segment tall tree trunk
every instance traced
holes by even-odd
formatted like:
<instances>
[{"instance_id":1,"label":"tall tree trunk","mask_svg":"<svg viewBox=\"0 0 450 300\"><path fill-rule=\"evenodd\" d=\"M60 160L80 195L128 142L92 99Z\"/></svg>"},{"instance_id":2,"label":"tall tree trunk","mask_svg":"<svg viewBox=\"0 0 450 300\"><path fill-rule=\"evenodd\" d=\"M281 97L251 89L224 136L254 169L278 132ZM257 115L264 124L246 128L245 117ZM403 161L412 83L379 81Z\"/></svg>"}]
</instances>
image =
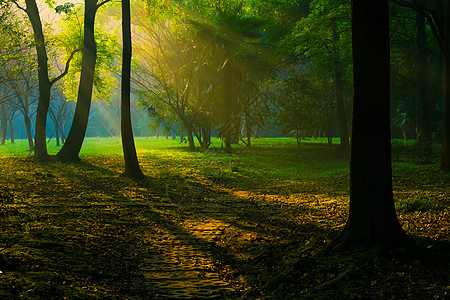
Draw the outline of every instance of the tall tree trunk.
<instances>
[{"instance_id":1,"label":"tall tree trunk","mask_svg":"<svg viewBox=\"0 0 450 300\"><path fill-rule=\"evenodd\" d=\"M130 0L122 0L122 20L123 42L122 73L121 104L121 122L122 146L124 154L125 166L124 176L132 178L142 178L144 176L140 168L137 156L132 129L130 105L130 96L131 90L130 86L131 70L132 47L131 32Z\"/></svg>"},{"instance_id":2,"label":"tall tree trunk","mask_svg":"<svg viewBox=\"0 0 450 300\"><path fill-rule=\"evenodd\" d=\"M74 162L79 161L79 154L84 140L89 118L89 113L91 104L97 51L94 33L95 17L97 9L97 0L85 0L84 38L84 41L80 81L75 111L72 124L65 143L58 153L57 158L62 161L69 162Z\"/></svg>"},{"instance_id":3,"label":"tall tree trunk","mask_svg":"<svg viewBox=\"0 0 450 300\"><path fill-rule=\"evenodd\" d=\"M431 139L431 109L429 101L428 86L428 68L427 41L425 21L425 16L422 14L417 12L416 18L418 58L418 74L417 81L418 87L419 113L418 126L419 132L415 143L428 143Z\"/></svg>"},{"instance_id":4,"label":"tall tree trunk","mask_svg":"<svg viewBox=\"0 0 450 300\"><path fill-rule=\"evenodd\" d=\"M26 12L30 20L34 34L35 45L37 53L38 63L39 96L36 118L35 141L35 161L45 161L48 157L46 142L46 126L47 116L50 100L50 96L51 84L48 75L48 60L42 26L37 5L35 0L25 0L26 4Z\"/></svg>"},{"instance_id":5,"label":"tall tree trunk","mask_svg":"<svg viewBox=\"0 0 450 300\"><path fill-rule=\"evenodd\" d=\"M334 47L334 51L335 57L334 56L335 77L336 95L338 118L339 122L340 138L340 144L339 148L343 151L349 151L350 147L349 142L349 137L346 117L344 105L344 92L343 73L342 66L340 60L340 54L339 49L337 45L339 43L340 37L335 19L332 23L332 27Z\"/></svg>"},{"instance_id":6,"label":"tall tree trunk","mask_svg":"<svg viewBox=\"0 0 450 300\"><path fill-rule=\"evenodd\" d=\"M390 79L389 30L388 0L352 0L353 63L354 81L352 133L350 173L350 213L343 234L339 240L340 246L357 245L361 244L379 247L387 245L393 246L405 241L406 236L401 227L397 218L393 199L392 181L390 121Z\"/></svg>"}]
</instances>

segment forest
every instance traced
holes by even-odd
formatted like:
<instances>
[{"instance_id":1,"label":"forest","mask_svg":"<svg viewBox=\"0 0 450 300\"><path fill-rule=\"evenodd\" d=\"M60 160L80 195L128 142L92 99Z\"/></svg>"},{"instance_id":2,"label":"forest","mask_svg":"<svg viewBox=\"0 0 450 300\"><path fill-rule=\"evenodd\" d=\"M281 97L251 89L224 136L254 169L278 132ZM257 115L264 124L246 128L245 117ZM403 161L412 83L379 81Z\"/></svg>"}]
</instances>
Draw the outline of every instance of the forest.
<instances>
[{"instance_id":1,"label":"forest","mask_svg":"<svg viewBox=\"0 0 450 300\"><path fill-rule=\"evenodd\" d=\"M0 299L445 299L450 297L450 38L450 2L441 0L89 0L67 2L63 0L0 0Z\"/></svg>"}]
</instances>

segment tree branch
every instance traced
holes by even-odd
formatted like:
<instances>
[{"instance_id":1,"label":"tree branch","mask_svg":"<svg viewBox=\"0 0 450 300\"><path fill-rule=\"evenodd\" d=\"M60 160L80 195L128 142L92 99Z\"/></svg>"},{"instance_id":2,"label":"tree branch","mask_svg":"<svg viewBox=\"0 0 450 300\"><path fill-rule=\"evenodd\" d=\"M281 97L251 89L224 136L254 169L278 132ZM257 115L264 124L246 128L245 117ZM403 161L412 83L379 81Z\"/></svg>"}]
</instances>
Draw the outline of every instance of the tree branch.
<instances>
[{"instance_id":1,"label":"tree branch","mask_svg":"<svg viewBox=\"0 0 450 300\"><path fill-rule=\"evenodd\" d=\"M101 7L103 5L111 1L112 0L105 0L101 2L97 5L97 9Z\"/></svg>"},{"instance_id":2,"label":"tree branch","mask_svg":"<svg viewBox=\"0 0 450 300\"><path fill-rule=\"evenodd\" d=\"M436 40L440 47L443 51L447 51L447 49L445 41L445 37L443 33L443 29L439 25L440 20L438 18L436 10L428 8L420 4L415 0L411 2L404 0L389 0L389 1L398 5L404 7L410 8L424 15L428 22L431 30L436 39Z\"/></svg>"},{"instance_id":3,"label":"tree branch","mask_svg":"<svg viewBox=\"0 0 450 300\"><path fill-rule=\"evenodd\" d=\"M15 1L12 1L12 3L14 3L18 9L24 11L26 14L27 12L27 10L21 6Z\"/></svg>"},{"instance_id":4,"label":"tree branch","mask_svg":"<svg viewBox=\"0 0 450 300\"><path fill-rule=\"evenodd\" d=\"M74 56L77 52L81 51L81 49L77 49L73 51L72 52L69 58L66 63L65 70L58 76L52 80L50 82L51 87L54 84L68 73L70 65L70 63Z\"/></svg>"}]
</instances>

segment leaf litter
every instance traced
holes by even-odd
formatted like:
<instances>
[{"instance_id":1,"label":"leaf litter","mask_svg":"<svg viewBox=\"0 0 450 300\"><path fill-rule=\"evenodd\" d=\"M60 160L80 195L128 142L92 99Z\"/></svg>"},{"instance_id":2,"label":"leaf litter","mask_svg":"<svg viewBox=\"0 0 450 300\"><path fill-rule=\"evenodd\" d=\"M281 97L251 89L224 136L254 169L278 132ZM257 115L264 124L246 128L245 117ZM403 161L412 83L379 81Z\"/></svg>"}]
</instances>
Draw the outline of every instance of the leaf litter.
<instances>
[{"instance_id":1,"label":"leaf litter","mask_svg":"<svg viewBox=\"0 0 450 300\"><path fill-rule=\"evenodd\" d=\"M1 236L0 241L0 298L9 299L245 299L398 298L446 298L450 294L449 257L449 185L438 172L431 173L439 184L439 190L433 185L428 170L417 171L411 180L408 168L395 168L394 181L397 211L404 230L418 242L413 249L398 249L377 257L361 248L349 253L326 253L326 247L345 225L348 207L348 172L339 170L328 176L310 177L286 175L284 180L266 170L263 177L252 171L256 167L238 155L232 159L213 160L206 156L196 160L180 151L172 161L154 153L142 158L147 179L135 182L119 175L123 161L115 156L89 156L83 158L83 163L75 165L53 163L40 165L22 158L3 157L0 185ZM416 185L422 178L426 178L427 184Z\"/></svg>"}]
</instances>

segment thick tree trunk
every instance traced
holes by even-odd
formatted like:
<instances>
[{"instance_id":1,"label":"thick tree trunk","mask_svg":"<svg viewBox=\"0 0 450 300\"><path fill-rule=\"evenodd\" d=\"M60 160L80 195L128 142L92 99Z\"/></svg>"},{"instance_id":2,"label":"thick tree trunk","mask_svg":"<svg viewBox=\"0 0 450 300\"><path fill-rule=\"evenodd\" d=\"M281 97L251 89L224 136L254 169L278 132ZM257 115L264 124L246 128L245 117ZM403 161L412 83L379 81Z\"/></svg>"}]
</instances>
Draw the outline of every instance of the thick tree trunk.
<instances>
[{"instance_id":1,"label":"thick tree trunk","mask_svg":"<svg viewBox=\"0 0 450 300\"><path fill-rule=\"evenodd\" d=\"M84 140L89 118L89 113L91 104L97 51L94 33L95 18L97 7L97 0L85 0L85 7L84 32L84 41L82 63L80 81L75 111L72 124L65 143L57 155L58 159L65 162L74 162L79 161L79 154Z\"/></svg>"},{"instance_id":2,"label":"thick tree trunk","mask_svg":"<svg viewBox=\"0 0 450 300\"><path fill-rule=\"evenodd\" d=\"M419 113L418 126L419 132L415 143L428 143L431 139L431 109L429 101L428 86L428 68L427 41L425 21L425 16L418 12L416 17L417 35L418 59L418 83Z\"/></svg>"},{"instance_id":3,"label":"thick tree trunk","mask_svg":"<svg viewBox=\"0 0 450 300\"><path fill-rule=\"evenodd\" d=\"M340 138L340 144L339 148L343 151L348 151L350 150L348 129L344 105L344 90L343 73L342 66L340 60L340 55L339 50L337 45L340 39L340 37L337 26L336 22L335 20L332 24L333 39L334 45L334 52L335 56L334 60L335 74L336 96L338 117L339 122Z\"/></svg>"},{"instance_id":4,"label":"thick tree trunk","mask_svg":"<svg viewBox=\"0 0 450 300\"><path fill-rule=\"evenodd\" d=\"M30 20L34 34L35 45L37 53L38 63L39 96L36 118L35 141L35 161L45 161L48 157L46 142L46 124L47 116L50 100L50 96L51 84L48 75L48 65L47 67L48 60L42 26L37 5L35 0L26 0L26 12Z\"/></svg>"},{"instance_id":5,"label":"thick tree trunk","mask_svg":"<svg viewBox=\"0 0 450 300\"><path fill-rule=\"evenodd\" d=\"M123 41L122 73L121 104L121 124L122 146L124 154L125 168L123 175L132 178L142 178L144 176L140 168L137 156L132 129L130 105L130 96L131 90L130 86L131 72L132 44L131 35L130 1L130 0L122 0L122 19Z\"/></svg>"},{"instance_id":6,"label":"thick tree trunk","mask_svg":"<svg viewBox=\"0 0 450 300\"><path fill-rule=\"evenodd\" d=\"M389 31L388 0L352 0L353 59L354 83L352 130L350 173L350 211L348 220L339 245L347 245L361 244L373 246L394 246L406 240L406 236L401 227L397 218L393 198L390 135L390 90Z\"/></svg>"}]
</instances>

